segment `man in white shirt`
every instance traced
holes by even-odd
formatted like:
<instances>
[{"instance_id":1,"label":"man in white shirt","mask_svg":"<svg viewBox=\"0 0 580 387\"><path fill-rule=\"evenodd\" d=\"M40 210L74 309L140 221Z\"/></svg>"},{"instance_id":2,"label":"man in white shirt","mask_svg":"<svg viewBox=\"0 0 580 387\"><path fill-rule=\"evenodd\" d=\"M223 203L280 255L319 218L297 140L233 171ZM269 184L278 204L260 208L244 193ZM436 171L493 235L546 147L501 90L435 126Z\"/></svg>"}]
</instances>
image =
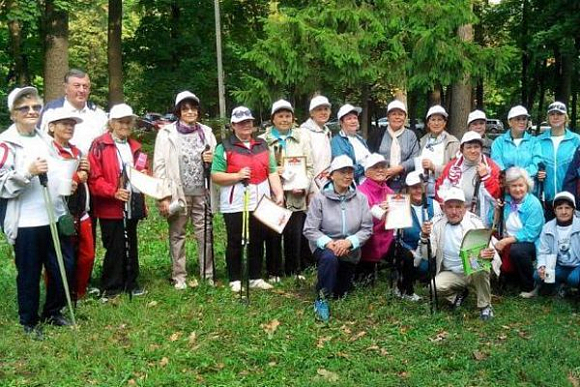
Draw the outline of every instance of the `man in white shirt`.
<instances>
[{"instance_id":1,"label":"man in white shirt","mask_svg":"<svg viewBox=\"0 0 580 387\"><path fill-rule=\"evenodd\" d=\"M421 250L423 257L427 257L427 238L430 239L432 251L436 258L436 273L435 282L438 295L446 298L453 303L454 308L459 307L468 295L467 287L471 287L475 289L481 319L485 321L493 319L493 311L491 305L490 273L486 271L480 271L467 276L464 272L462 261L460 257L460 245L468 230L485 228L483 224L479 218L466 210L464 193L459 187L452 187L447 191L442 209L443 215L434 218L433 222L425 222L422 227L421 238ZM495 253L493 249L488 248L481 251L480 256L485 259L493 259Z\"/></svg>"},{"instance_id":2,"label":"man in white shirt","mask_svg":"<svg viewBox=\"0 0 580 387\"><path fill-rule=\"evenodd\" d=\"M64 96L55 100L48 102L44 107L38 126L42 131L47 132L48 121L45 115L50 114L53 109L62 108L82 118L82 123L76 125L74 134L70 142L79 148L84 156L87 154L93 140L107 131L107 117L106 113L92 102L88 101L91 85L89 75L82 71L77 69L72 69L65 74L64 83Z\"/></svg>"}]
</instances>

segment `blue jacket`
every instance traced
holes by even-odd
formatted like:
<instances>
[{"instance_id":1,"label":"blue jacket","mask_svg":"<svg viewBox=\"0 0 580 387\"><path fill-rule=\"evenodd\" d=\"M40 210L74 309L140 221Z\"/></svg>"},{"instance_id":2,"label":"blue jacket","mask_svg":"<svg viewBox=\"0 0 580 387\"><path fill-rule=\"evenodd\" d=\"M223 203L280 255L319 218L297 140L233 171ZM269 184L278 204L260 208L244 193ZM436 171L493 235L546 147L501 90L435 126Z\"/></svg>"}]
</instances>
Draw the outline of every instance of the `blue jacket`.
<instances>
[{"instance_id":1,"label":"blue jacket","mask_svg":"<svg viewBox=\"0 0 580 387\"><path fill-rule=\"evenodd\" d=\"M563 190L572 193L575 197L576 203L580 203L580 194L579 190L580 178L580 147L577 148L572 161L569 166L564 179L563 186Z\"/></svg>"},{"instance_id":2,"label":"blue jacket","mask_svg":"<svg viewBox=\"0 0 580 387\"><path fill-rule=\"evenodd\" d=\"M537 163L544 162L546 167L546 179L544 185L544 191L546 200L551 202L557 192L562 191L563 184L568 168L574 157L575 152L580 144L580 136L566 128L564 138L558 148L557 152L554 151L554 147L551 138L551 129L537 137L538 146L537 151L541 157L537 159Z\"/></svg>"},{"instance_id":3,"label":"blue jacket","mask_svg":"<svg viewBox=\"0 0 580 387\"><path fill-rule=\"evenodd\" d=\"M538 198L529 192L524 198L518 209L518 213L523 226L514 236L518 242L524 242L537 243L545 221L544 218L544 210ZM512 211L510 204L513 202L513 198L507 194L505 196L505 204L503 208L503 217L505 223ZM494 209L492 208L489 213L489 218L490 224L492 223L494 214Z\"/></svg>"},{"instance_id":4,"label":"blue jacket","mask_svg":"<svg viewBox=\"0 0 580 387\"><path fill-rule=\"evenodd\" d=\"M550 254L558 254L557 265L572 267L576 267L580 265L580 219L576 215L573 217L572 230L570 237L569 255L563 255L559 253L558 241L560 239L557 234L557 220L554 219L545 224L542 230L539 243L537 250L537 267L546 266L546 256Z\"/></svg>"},{"instance_id":5,"label":"blue jacket","mask_svg":"<svg viewBox=\"0 0 580 387\"><path fill-rule=\"evenodd\" d=\"M331 139L331 148L332 160L336 157L341 155L345 155L349 156L352 160L355 167L355 179L357 183L364 174L364 168L361 164L357 164L355 156L354 149L346 135L344 135L342 131L337 134ZM356 138L368 149L367 143L363 137L357 134Z\"/></svg>"},{"instance_id":6,"label":"blue jacket","mask_svg":"<svg viewBox=\"0 0 580 387\"><path fill-rule=\"evenodd\" d=\"M535 148L537 144L537 139L529 133L525 132L522 141L518 147L514 142L509 130L493 141L491 148L491 157L496 163L501 170L505 170L510 167L517 166L525 169L532 178L537 174L537 163L539 162L540 154Z\"/></svg>"}]
</instances>

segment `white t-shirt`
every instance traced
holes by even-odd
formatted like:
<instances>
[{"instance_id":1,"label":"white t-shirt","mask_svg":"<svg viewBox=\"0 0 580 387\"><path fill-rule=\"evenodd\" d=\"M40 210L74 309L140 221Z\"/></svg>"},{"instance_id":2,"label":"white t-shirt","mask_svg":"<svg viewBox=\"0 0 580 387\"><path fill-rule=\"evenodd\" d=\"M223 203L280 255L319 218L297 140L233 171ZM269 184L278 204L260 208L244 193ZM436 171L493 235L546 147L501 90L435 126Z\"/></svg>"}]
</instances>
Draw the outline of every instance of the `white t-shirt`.
<instances>
[{"instance_id":1,"label":"white t-shirt","mask_svg":"<svg viewBox=\"0 0 580 387\"><path fill-rule=\"evenodd\" d=\"M562 136L553 136L551 137L553 144L555 152L557 152L558 148L560 144L563 140L564 139L564 135L560 135Z\"/></svg>"},{"instance_id":2,"label":"white t-shirt","mask_svg":"<svg viewBox=\"0 0 580 387\"><path fill-rule=\"evenodd\" d=\"M520 218L519 213L516 211L512 212L511 211L506 221L506 231L508 236L514 236L522 229L523 225Z\"/></svg>"},{"instance_id":3,"label":"white t-shirt","mask_svg":"<svg viewBox=\"0 0 580 387\"><path fill-rule=\"evenodd\" d=\"M459 256L462 239L463 237L462 228L460 224L454 225L448 223L445 227L443 239L443 267L447 270L449 270L455 273L464 273L462 261Z\"/></svg>"},{"instance_id":4,"label":"white t-shirt","mask_svg":"<svg viewBox=\"0 0 580 387\"><path fill-rule=\"evenodd\" d=\"M521 143L523 140L523 138L516 138L518 139L513 139L513 141L517 148L518 147L519 147Z\"/></svg>"}]
</instances>

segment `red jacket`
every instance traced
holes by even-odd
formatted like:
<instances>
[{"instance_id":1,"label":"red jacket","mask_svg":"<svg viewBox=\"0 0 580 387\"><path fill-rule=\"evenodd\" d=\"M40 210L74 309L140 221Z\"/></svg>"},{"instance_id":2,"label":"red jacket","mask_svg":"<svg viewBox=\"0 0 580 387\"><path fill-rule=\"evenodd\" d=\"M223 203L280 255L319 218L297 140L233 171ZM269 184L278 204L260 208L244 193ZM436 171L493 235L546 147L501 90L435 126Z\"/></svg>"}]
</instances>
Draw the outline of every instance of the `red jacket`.
<instances>
[{"instance_id":1,"label":"red jacket","mask_svg":"<svg viewBox=\"0 0 580 387\"><path fill-rule=\"evenodd\" d=\"M122 219L124 203L114 197L119 187L119 182L122 172L119 165L117 149L114 141L110 133L105 133L94 140L89 151L88 159L91 167L91 171L88 182L90 191L93 198L93 213L97 218L110 219ZM141 144L135 140L129 138L128 140L133 156L134 163L141 152Z\"/></svg>"}]
</instances>

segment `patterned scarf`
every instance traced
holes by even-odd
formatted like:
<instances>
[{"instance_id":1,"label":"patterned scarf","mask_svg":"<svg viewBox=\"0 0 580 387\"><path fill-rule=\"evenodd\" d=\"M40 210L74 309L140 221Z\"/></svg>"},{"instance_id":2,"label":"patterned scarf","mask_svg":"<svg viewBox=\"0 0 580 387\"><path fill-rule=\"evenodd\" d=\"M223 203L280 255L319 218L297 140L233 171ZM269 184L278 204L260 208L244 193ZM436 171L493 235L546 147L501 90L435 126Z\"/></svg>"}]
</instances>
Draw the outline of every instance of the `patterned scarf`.
<instances>
[{"instance_id":1,"label":"patterned scarf","mask_svg":"<svg viewBox=\"0 0 580 387\"><path fill-rule=\"evenodd\" d=\"M193 124L195 125L190 126L185 124L180 121L177 121L176 128L178 132L178 133L188 135L186 134L191 134L196 132L200 135L199 136L203 143L207 143L205 141L205 136L201 127L197 122Z\"/></svg>"},{"instance_id":2,"label":"patterned scarf","mask_svg":"<svg viewBox=\"0 0 580 387\"><path fill-rule=\"evenodd\" d=\"M458 186L463 173L463 165L465 162L464 156L460 155L456 160L449 170L448 179L452 186ZM482 161L487 167L489 172L489 163L486 156L482 154Z\"/></svg>"}]
</instances>

